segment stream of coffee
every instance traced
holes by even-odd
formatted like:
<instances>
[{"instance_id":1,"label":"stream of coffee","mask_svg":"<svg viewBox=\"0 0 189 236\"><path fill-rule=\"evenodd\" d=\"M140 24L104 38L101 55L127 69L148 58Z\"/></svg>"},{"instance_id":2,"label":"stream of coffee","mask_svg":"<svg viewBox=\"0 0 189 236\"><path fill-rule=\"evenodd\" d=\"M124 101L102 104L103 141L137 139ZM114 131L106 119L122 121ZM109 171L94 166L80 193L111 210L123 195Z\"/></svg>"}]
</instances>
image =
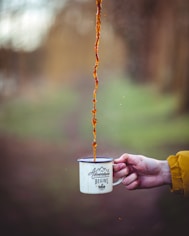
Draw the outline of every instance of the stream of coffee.
<instances>
[{"instance_id":1,"label":"stream of coffee","mask_svg":"<svg viewBox=\"0 0 189 236\"><path fill-rule=\"evenodd\" d=\"M95 59L96 57L93 73L94 82L95 82L93 93L93 101L92 117L93 135L93 144L92 142L93 153L94 163L96 160L97 140L96 128L97 122L96 114L97 112L96 106L97 100L97 94L98 86L99 82L97 73L99 62L99 53L98 55L99 47L100 36L101 22L101 16L102 4L102 0L96 0L96 5L97 9L96 14L96 39L94 48L95 54Z\"/></svg>"}]
</instances>

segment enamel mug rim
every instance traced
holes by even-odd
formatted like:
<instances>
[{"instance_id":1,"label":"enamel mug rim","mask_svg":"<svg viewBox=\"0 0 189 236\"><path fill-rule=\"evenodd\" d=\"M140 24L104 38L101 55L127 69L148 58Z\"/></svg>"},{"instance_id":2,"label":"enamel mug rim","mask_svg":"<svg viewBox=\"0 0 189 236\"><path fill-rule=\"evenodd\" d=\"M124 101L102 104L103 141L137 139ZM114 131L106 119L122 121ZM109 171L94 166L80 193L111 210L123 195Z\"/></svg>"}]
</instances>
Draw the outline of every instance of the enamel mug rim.
<instances>
[{"instance_id":1,"label":"enamel mug rim","mask_svg":"<svg viewBox=\"0 0 189 236\"><path fill-rule=\"evenodd\" d=\"M78 162L91 163L104 163L113 162L114 158L108 157L103 157L99 156L95 158L97 159L94 161L94 157L88 157L80 158L77 160Z\"/></svg>"}]
</instances>

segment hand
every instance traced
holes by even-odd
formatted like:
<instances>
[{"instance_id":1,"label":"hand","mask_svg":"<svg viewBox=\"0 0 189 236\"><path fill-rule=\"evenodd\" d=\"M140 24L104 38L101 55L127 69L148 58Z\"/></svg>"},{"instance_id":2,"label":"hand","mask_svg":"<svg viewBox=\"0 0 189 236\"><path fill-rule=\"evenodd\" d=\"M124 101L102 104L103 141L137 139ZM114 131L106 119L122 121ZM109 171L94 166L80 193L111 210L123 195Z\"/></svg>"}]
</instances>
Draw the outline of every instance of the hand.
<instances>
[{"instance_id":1,"label":"hand","mask_svg":"<svg viewBox=\"0 0 189 236\"><path fill-rule=\"evenodd\" d=\"M114 160L114 177L116 178L120 178L124 177L122 182L126 187L129 190L155 187L167 184L171 184L171 178L169 166L167 160L163 161L151 158L150 158L140 155L124 154L119 158Z\"/></svg>"}]
</instances>

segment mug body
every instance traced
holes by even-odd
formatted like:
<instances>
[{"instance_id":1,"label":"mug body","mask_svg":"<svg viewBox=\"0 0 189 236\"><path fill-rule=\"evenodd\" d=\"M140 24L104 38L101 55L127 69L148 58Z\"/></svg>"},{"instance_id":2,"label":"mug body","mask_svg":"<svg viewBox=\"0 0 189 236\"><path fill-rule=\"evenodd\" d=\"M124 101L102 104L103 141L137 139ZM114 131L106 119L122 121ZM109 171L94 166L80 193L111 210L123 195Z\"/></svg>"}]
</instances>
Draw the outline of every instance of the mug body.
<instances>
[{"instance_id":1,"label":"mug body","mask_svg":"<svg viewBox=\"0 0 189 236\"><path fill-rule=\"evenodd\" d=\"M86 158L78 159L79 163L79 172L80 186L80 190L82 193L91 194L101 194L111 192L113 188L113 183L112 185L113 177L113 158L101 157L97 157L95 162L93 158L94 157L90 157Z\"/></svg>"}]
</instances>

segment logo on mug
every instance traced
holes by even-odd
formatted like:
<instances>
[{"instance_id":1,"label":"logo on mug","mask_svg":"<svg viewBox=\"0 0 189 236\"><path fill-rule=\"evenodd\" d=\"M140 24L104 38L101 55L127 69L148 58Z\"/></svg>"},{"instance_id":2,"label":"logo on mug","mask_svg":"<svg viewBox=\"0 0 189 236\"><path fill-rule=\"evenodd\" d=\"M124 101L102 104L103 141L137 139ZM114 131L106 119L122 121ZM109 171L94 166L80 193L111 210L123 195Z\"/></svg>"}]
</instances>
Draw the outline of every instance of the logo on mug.
<instances>
[{"instance_id":1,"label":"logo on mug","mask_svg":"<svg viewBox=\"0 0 189 236\"><path fill-rule=\"evenodd\" d=\"M107 184L108 184L108 179L110 175L109 169L103 168L105 167L101 167L99 168L95 168L90 172L88 173L89 177L90 175L93 180L94 178L95 184L100 190L104 190L105 189Z\"/></svg>"},{"instance_id":2,"label":"logo on mug","mask_svg":"<svg viewBox=\"0 0 189 236\"><path fill-rule=\"evenodd\" d=\"M102 184L97 187L101 190L104 190L106 186Z\"/></svg>"}]
</instances>

